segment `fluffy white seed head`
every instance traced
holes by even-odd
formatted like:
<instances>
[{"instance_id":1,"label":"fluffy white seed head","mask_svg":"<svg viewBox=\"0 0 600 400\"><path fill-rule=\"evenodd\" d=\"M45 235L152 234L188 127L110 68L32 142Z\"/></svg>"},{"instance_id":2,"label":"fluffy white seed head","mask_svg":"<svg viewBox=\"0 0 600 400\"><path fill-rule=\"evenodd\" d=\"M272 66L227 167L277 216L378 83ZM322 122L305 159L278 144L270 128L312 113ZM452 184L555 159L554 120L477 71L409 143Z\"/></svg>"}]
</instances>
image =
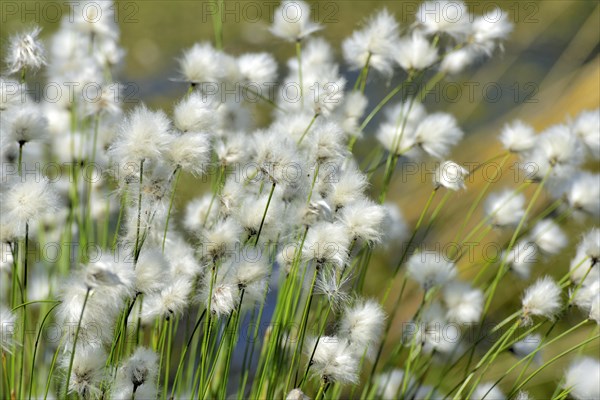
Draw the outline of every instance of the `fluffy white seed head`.
<instances>
[{"instance_id":1,"label":"fluffy white seed head","mask_svg":"<svg viewBox=\"0 0 600 400\"><path fill-rule=\"evenodd\" d=\"M600 375L600 362L596 359L589 357L582 357L573 361L565 372L563 388L569 389L569 395L577 400L583 400L600 398L600 380L596 378Z\"/></svg>"},{"instance_id":2,"label":"fluffy white seed head","mask_svg":"<svg viewBox=\"0 0 600 400\"><path fill-rule=\"evenodd\" d=\"M3 224L8 223L14 228L16 233L20 236L25 234L25 225L29 224L30 228L46 214L54 211L58 205L58 199L56 195L52 184L44 178L36 175L26 178L13 180L4 187L1 196L2 203L1 205Z\"/></svg>"},{"instance_id":3,"label":"fluffy white seed head","mask_svg":"<svg viewBox=\"0 0 600 400\"><path fill-rule=\"evenodd\" d=\"M46 139L48 131L48 121L43 114L41 108L31 105L26 104L22 106L11 110L10 113L2 113L0 120L3 128L2 136L5 136L6 144L14 143L21 146L31 142L41 142Z\"/></svg>"},{"instance_id":4,"label":"fluffy white seed head","mask_svg":"<svg viewBox=\"0 0 600 400\"><path fill-rule=\"evenodd\" d=\"M571 131L583 142L592 158L596 159L600 159L600 109L595 109L597 110L584 111L579 114L571 124Z\"/></svg>"},{"instance_id":5,"label":"fluffy white seed head","mask_svg":"<svg viewBox=\"0 0 600 400\"><path fill-rule=\"evenodd\" d=\"M342 318L339 324L338 331L339 336L347 339L360 358L365 352L369 358L375 355L376 345L379 341L384 327L386 316L381 306L376 301L367 299L365 300L360 300L355 304L345 310Z\"/></svg>"},{"instance_id":6,"label":"fluffy white seed head","mask_svg":"<svg viewBox=\"0 0 600 400\"><path fill-rule=\"evenodd\" d=\"M183 132L212 132L217 122L216 117L215 106L212 100L206 96L198 93L193 93L183 99L175 106L173 115L175 128Z\"/></svg>"},{"instance_id":7,"label":"fluffy white seed head","mask_svg":"<svg viewBox=\"0 0 600 400\"><path fill-rule=\"evenodd\" d=\"M471 17L464 2L460 0L428 0L421 4L415 16L425 34L445 33L458 40L464 39L471 31Z\"/></svg>"},{"instance_id":8,"label":"fluffy white seed head","mask_svg":"<svg viewBox=\"0 0 600 400\"><path fill-rule=\"evenodd\" d=\"M347 227L338 222L331 223L327 222L318 222L309 229L302 250L302 258L306 261L314 261L318 265L331 264L340 268L344 266L348 258L348 252L350 241L350 237Z\"/></svg>"},{"instance_id":9,"label":"fluffy white seed head","mask_svg":"<svg viewBox=\"0 0 600 400\"><path fill-rule=\"evenodd\" d=\"M8 50L5 61L10 75L18 72L36 71L46 64L45 50L38 37L41 31L40 27L34 27L32 30L16 35L10 38Z\"/></svg>"},{"instance_id":10,"label":"fluffy white seed head","mask_svg":"<svg viewBox=\"0 0 600 400\"><path fill-rule=\"evenodd\" d=\"M356 31L342 43L343 54L346 61L353 69L362 69L368 61L371 68L386 76L391 76L393 71L393 60L394 48L398 41L399 37L399 26L393 15L392 15L385 9L382 10L371 16L362 30Z\"/></svg>"},{"instance_id":11,"label":"fluffy white seed head","mask_svg":"<svg viewBox=\"0 0 600 400\"><path fill-rule=\"evenodd\" d=\"M397 63L405 70L421 70L427 68L437 61L438 56L436 47L431 44L427 38L417 31L415 31L409 36L401 38L397 45L394 56Z\"/></svg>"},{"instance_id":12,"label":"fluffy white seed head","mask_svg":"<svg viewBox=\"0 0 600 400\"><path fill-rule=\"evenodd\" d=\"M452 280L456 275L456 271L455 264L445 259L443 255L435 252L426 251L413 254L407 261L407 272L409 276L422 286L426 291L435 286L442 286Z\"/></svg>"},{"instance_id":13,"label":"fluffy white seed head","mask_svg":"<svg viewBox=\"0 0 600 400\"><path fill-rule=\"evenodd\" d=\"M566 194L566 198L569 205L574 211L576 216L582 219L586 217L591 216L596 218L600 216L600 174L596 174L587 172L580 172L570 179L570 184Z\"/></svg>"},{"instance_id":14,"label":"fluffy white seed head","mask_svg":"<svg viewBox=\"0 0 600 400\"><path fill-rule=\"evenodd\" d=\"M204 230L201 235L200 258L205 261L210 262L214 262L225 255L229 251L233 251L235 247L239 242L242 235L243 229L238 222L231 218L217 222L208 229Z\"/></svg>"},{"instance_id":15,"label":"fluffy white seed head","mask_svg":"<svg viewBox=\"0 0 600 400\"><path fill-rule=\"evenodd\" d=\"M274 10L273 20L273 24L270 30L276 36L289 41L295 41L300 40L313 33L321 29L321 26L317 23L312 22L310 12L310 5L302 0L284 0L278 8Z\"/></svg>"},{"instance_id":16,"label":"fluffy white seed head","mask_svg":"<svg viewBox=\"0 0 600 400\"><path fill-rule=\"evenodd\" d=\"M201 175L204 171L210 160L210 155L211 147L210 138L207 134L201 133L188 133L173 137L168 146L167 153L167 157L171 163L175 168L179 168L196 176Z\"/></svg>"},{"instance_id":17,"label":"fluffy white seed head","mask_svg":"<svg viewBox=\"0 0 600 400\"><path fill-rule=\"evenodd\" d=\"M536 245L528 240L519 240L506 256L504 252L502 257L506 257L506 264L510 266L511 271L523 280L529 279L533 265L537 262L538 248Z\"/></svg>"},{"instance_id":18,"label":"fluffy white seed head","mask_svg":"<svg viewBox=\"0 0 600 400\"><path fill-rule=\"evenodd\" d=\"M557 254L569 243L566 235L558 225L558 224L550 219L544 219L536 224L531 231L531 239L545 254Z\"/></svg>"},{"instance_id":19,"label":"fluffy white seed head","mask_svg":"<svg viewBox=\"0 0 600 400\"><path fill-rule=\"evenodd\" d=\"M415 145L421 147L425 152L431 156L439 159L445 157L453 146L457 144L462 138L463 132L457 125L456 119L451 115L446 113L438 112L429 115L422 120L416 128L414 134Z\"/></svg>"},{"instance_id":20,"label":"fluffy white seed head","mask_svg":"<svg viewBox=\"0 0 600 400\"><path fill-rule=\"evenodd\" d=\"M578 246L576 254L572 260L570 266L571 281L578 283L582 281L587 274L588 278L600 277L600 248L600 229L594 228L585 234Z\"/></svg>"},{"instance_id":21,"label":"fluffy white seed head","mask_svg":"<svg viewBox=\"0 0 600 400\"><path fill-rule=\"evenodd\" d=\"M445 54L440 64L440 70L447 73L452 75L460 73L475 61L477 57L477 53L473 49L472 47L463 47L456 50L452 50Z\"/></svg>"},{"instance_id":22,"label":"fluffy white seed head","mask_svg":"<svg viewBox=\"0 0 600 400\"><path fill-rule=\"evenodd\" d=\"M179 61L180 72L184 80L194 85L210 82L218 82L224 78L225 74L223 67L223 54L217 50L213 48L211 44L205 42L195 44L189 49L184 52L183 56Z\"/></svg>"},{"instance_id":23,"label":"fluffy white seed head","mask_svg":"<svg viewBox=\"0 0 600 400\"><path fill-rule=\"evenodd\" d=\"M315 348L314 354L312 370L314 374L329 382L350 383L356 383L358 380L358 363L360 359L352 350L350 344L347 339L342 338L335 336L323 336L319 338L317 343L316 338L309 340L305 350L310 355Z\"/></svg>"},{"instance_id":24,"label":"fluffy white seed head","mask_svg":"<svg viewBox=\"0 0 600 400\"><path fill-rule=\"evenodd\" d=\"M82 398L96 399L101 397L102 392L101 387L107 355L105 351L100 347L94 346L81 346L77 348L74 356L68 391L70 393L76 394ZM70 353L66 353L62 360L63 368L68 369L70 358Z\"/></svg>"},{"instance_id":25,"label":"fluffy white seed head","mask_svg":"<svg viewBox=\"0 0 600 400\"><path fill-rule=\"evenodd\" d=\"M381 205L376 204L371 200L364 198L351 203L343 208L339 217L340 221L346 226L353 239L358 239L370 243L378 243L381 239L383 231L381 226L386 215L385 210Z\"/></svg>"},{"instance_id":26,"label":"fluffy white seed head","mask_svg":"<svg viewBox=\"0 0 600 400\"><path fill-rule=\"evenodd\" d=\"M525 196L522 194L516 193L510 189L506 189L500 192L490 194L485 202L485 210L489 220L492 225L498 227L505 227L517 225L524 215Z\"/></svg>"},{"instance_id":27,"label":"fluffy white seed head","mask_svg":"<svg viewBox=\"0 0 600 400\"><path fill-rule=\"evenodd\" d=\"M156 160L161 158L171 140L170 129L170 122L164 112L160 111L151 111L144 105L135 108L122 123L116 140L111 147L110 151L116 162L122 163L131 162L135 162L139 163L142 160Z\"/></svg>"},{"instance_id":28,"label":"fluffy white seed head","mask_svg":"<svg viewBox=\"0 0 600 400\"><path fill-rule=\"evenodd\" d=\"M519 120L516 120L509 124L506 124L502 129L500 136L500 140L505 149L511 152L520 153L531 150L535 145L536 141L535 130L529 125Z\"/></svg>"},{"instance_id":29,"label":"fluffy white seed head","mask_svg":"<svg viewBox=\"0 0 600 400\"><path fill-rule=\"evenodd\" d=\"M560 311L562 303L561 298L561 289L552 278L547 276L537 280L533 285L527 288L522 299L522 308L524 322L531 322L531 316L538 316L547 318L553 320Z\"/></svg>"},{"instance_id":30,"label":"fluffy white seed head","mask_svg":"<svg viewBox=\"0 0 600 400\"><path fill-rule=\"evenodd\" d=\"M159 359L157 354L152 350L142 347L138 347L132 355L118 371L114 389L112 394L114 398L133 398L135 392L135 398L152 398L156 397L157 393L156 383L159 371Z\"/></svg>"},{"instance_id":31,"label":"fluffy white seed head","mask_svg":"<svg viewBox=\"0 0 600 400\"><path fill-rule=\"evenodd\" d=\"M445 161L437 166L434 176L434 187L443 187L455 191L466 188L464 181L469 172L464 168L458 164L452 161Z\"/></svg>"},{"instance_id":32,"label":"fluffy white seed head","mask_svg":"<svg viewBox=\"0 0 600 400\"><path fill-rule=\"evenodd\" d=\"M484 382L486 383L481 383L476 387L471 396L471 400L505 400L506 398L505 394L502 391L495 383L491 382Z\"/></svg>"},{"instance_id":33,"label":"fluffy white seed head","mask_svg":"<svg viewBox=\"0 0 600 400\"><path fill-rule=\"evenodd\" d=\"M158 293L167 285L170 280L170 274L169 265L162 252L160 249L155 249L147 248L141 252L135 270L135 287L137 292L147 294Z\"/></svg>"},{"instance_id":34,"label":"fluffy white seed head","mask_svg":"<svg viewBox=\"0 0 600 400\"><path fill-rule=\"evenodd\" d=\"M508 14L499 8L492 9L488 9L485 14L476 18L473 22L472 27L472 36L473 45L485 54L490 55L496 46L497 43L507 38L513 29L513 25L508 19Z\"/></svg>"},{"instance_id":35,"label":"fluffy white seed head","mask_svg":"<svg viewBox=\"0 0 600 400\"><path fill-rule=\"evenodd\" d=\"M447 311L446 317L451 321L463 324L475 323L479 321L483 308L483 294L481 290L473 288L467 283L455 281L446 285L443 292L443 298Z\"/></svg>"},{"instance_id":36,"label":"fluffy white seed head","mask_svg":"<svg viewBox=\"0 0 600 400\"><path fill-rule=\"evenodd\" d=\"M271 54L267 53L248 53L240 56L237 61L241 76L249 83L254 84L249 88L256 90L256 85L262 85L266 83L274 83L276 78L277 70L277 63Z\"/></svg>"}]
</instances>

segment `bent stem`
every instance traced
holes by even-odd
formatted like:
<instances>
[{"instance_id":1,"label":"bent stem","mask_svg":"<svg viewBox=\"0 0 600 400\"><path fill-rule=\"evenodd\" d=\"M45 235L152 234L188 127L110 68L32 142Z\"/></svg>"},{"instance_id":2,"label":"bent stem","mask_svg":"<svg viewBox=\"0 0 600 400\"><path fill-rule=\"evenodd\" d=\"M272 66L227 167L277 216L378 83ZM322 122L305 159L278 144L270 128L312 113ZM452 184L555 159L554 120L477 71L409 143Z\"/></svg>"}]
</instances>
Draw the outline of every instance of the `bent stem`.
<instances>
[{"instance_id":1,"label":"bent stem","mask_svg":"<svg viewBox=\"0 0 600 400\"><path fill-rule=\"evenodd\" d=\"M73 344L68 367L66 379L65 392L65 398L68 398L69 388L70 379L73 365L76 348L78 338L85 309L88 301L91 290L89 286L87 289L77 327L75 332L75 336L73 340Z\"/></svg>"},{"instance_id":2,"label":"bent stem","mask_svg":"<svg viewBox=\"0 0 600 400\"><path fill-rule=\"evenodd\" d=\"M169 206L165 224L162 243L162 253L164 254L166 240L168 229L172 208L177 187L181 172L181 168L178 166L174 172L175 178L170 198Z\"/></svg>"}]
</instances>

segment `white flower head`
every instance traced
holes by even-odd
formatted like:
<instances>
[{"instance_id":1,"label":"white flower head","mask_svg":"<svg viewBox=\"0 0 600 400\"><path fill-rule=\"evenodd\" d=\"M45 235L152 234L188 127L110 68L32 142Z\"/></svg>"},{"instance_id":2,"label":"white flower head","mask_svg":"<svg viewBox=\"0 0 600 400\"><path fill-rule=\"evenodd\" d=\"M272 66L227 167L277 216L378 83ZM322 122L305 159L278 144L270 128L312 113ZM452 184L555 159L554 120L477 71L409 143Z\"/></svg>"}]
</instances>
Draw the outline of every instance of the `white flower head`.
<instances>
[{"instance_id":1,"label":"white flower head","mask_svg":"<svg viewBox=\"0 0 600 400\"><path fill-rule=\"evenodd\" d=\"M497 43L506 39L513 29L513 25L508 19L508 13L497 7L493 9L488 9L486 13L478 17L473 21L472 28L472 38L474 45L490 56Z\"/></svg>"},{"instance_id":2,"label":"white flower head","mask_svg":"<svg viewBox=\"0 0 600 400\"><path fill-rule=\"evenodd\" d=\"M449 74L457 74L461 72L475 61L477 57L477 53L470 47L466 46L455 50L451 50L445 54L440 64L440 70Z\"/></svg>"},{"instance_id":3,"label":"white flower head","mask_svg":"<svg viewBox=\"0 0 600 400\"><path fill-rule=\"evenodd\" d=\"M215 107L212 99L199 93L195 92L184 98L175 106L174 113L174 124L176 128L185 133L190 132L212 132L217 122L216 118Z\"/></svg>"},{"instance_id":4,"label":"white flower head","mask_svg":"<svg viewBox=\"0 0 600 400\"><path fill-rule=\"evenodd\" d=\"M202 175L210 161L211 140L209 135L202 133L186 133L174 137L168 145L167 153L167 157L175 168L179 168L196 176Z\"/></svg>"},{"instance_id":5,"label":"white flower head","mask_svg":"<svg viewBox=\"0 0 600 400\"><path fill-rule=\"evenodd\" d=\"M561 289L551 277L542 277L526 290L522 299L523 313L523 318L525 322L531 322L531 316L538 316L547 318L553 320L560 310L562 304L561 297Z\"/></svg>"},{"instance_id":6,"label":"white flower head","mask_svg":"<svg viewBox=\"0 0 600 400\"><path fill-rule=\"evenodd\" d=\"M137 262L135 270L135 287L137 292L146 294L159 293L170 281L170 274L169 265L162 252L160 249L155 249L147 248L142 251Z\"/></svg>"},{"instance_id":7,"label":"white flower head","mask_svg":"<svg viewBox=\"0 0 600 400\"><path fill-rule=\"evenodd\" d=\"M566 193L566 198L569 205L574 211L576 217L584 218L590 216L597 218L600 216L600 174L596 174L583 171L578 173L570 179L570 183Z\"/></svg>"},{"instance_id":8,"label":"white flower head","mask_svg":"<svg viewBox=\"0 0 600 400\"><path fill-rule=\"evenodd\" d=\"M565 373L563 387L569 390L569 395L577 400L584 400L600 398L600 382L597 378L600 374L600 362L596 359L589 357L583 357L575 360L571 363Z\"/></svg>"},{"instance_id":9,"label":"white flower head","mask_svg":"<svg viewBox=\"0 0 600 400\"><path fill-rule=\"evenodd\" d=\"M369 243L376 243L380 242L383 233L382 224L386 215L385 210L381 205L376 204L372 201L365 198L351 203L345 206L341 211L340 220L347 228L353 239L359 239Z\"/></svg>"},{"instance_id":10,"label":"white flower head","mask_svg":"<svg viewBox=\"0 0 600 400\"><path fill-rule=\"evenodd\" d=\"M434 176L434 187L443 187L455 191L466 188L464 181L469 172L457 163L448 160L441 163L436 169Z\"/></svg>"},{"instance_id":11,"label":"white flower head","mask_svg":"<svg viewBox=\"0 0 600 400\"><path fill-rule=\"evenodd\" d=\"M600 228L594 228L585 234L578 246L576 254L572 260L570 266L571 281L578 283L582 281L586 275L591 279L595 277L600 277L600 248Z\"/></svg>"},{"instance_id":12,"label":"white flower head","mask_svg":"<svg viewBox=\"0 0 600 400\"><path fill-rule=\"evenodd\" d=\"M134 109L120 126L118 137L109 150L112 155L117 162L121 163L129 161L139 163L143 160L156 160L161 158L171 140L170 129L170 122L164 112L160 111L151 111L144 104Z\"/></svg>"},{"instance_id":13,"label":"white flower head","mask_svg":"<svg viewBox=\"0 0 600 400\"><path fill-rule=\"evenodd\" d=\"M524 207L526 198L525 200L525 195L516 193L510 189L506 189L500 192L490 194L485 202L485 210L491 224L497 227L505 227L517 225L525 214Z\"/></svg>"},{"instance_id":14,"label":"white flower head","mask_svg":"<svg viewBox=\"0 0 600 400\"><path fill-rule=\"evenodd\" d=\"M519 120L516 120L509 124L506 124L503 128L500 135L500 140L505 149L511 152L518 153L529 151L535 146L536 138L534 129L529 125Z\"/></svg>"},{"instance_id":15,"label":"white flower head","mask_svg":"<svg viewBox=\"0 0 600 400\"><path fill-rule=\"evenodd\" d=\"M274 83L277 75L277 65L276 61L270 53L248 53L240 56L237 61L241 76L246 82L251 84L250 89L256 90L260 91L263 84L268 83Z\"/></svg>"},{"instance_id":16,"label":"white flower head","mask_svg":"<svg viewBox=\"0 0 600 400\"><path fill-rule=\"evenodd\" d=\"M93 346L79 346L76 350L73 361L69 383L68 393L77 393L81 398L91 398L93 399L100 398L102 393L101 386L104 375L104 369L107 356L105 352L101 347ZM64 368L68 368L70 360L70 352L67 352L62 361Z\"/></svg>"},{"instance_id":17,"label":"white flower head","mask_svg":"<svg viewBox=\"0 0 600 400\"><path fill-rule=\"evenodd\" d=\"M395 61L405 70L421 70L430 66L436 62L438 57L437 49L427 38L417 31L414 31L411 35L400 39L395 50Z\"/></svg>"},{"instance_id":18,"label":"white flower head","mask_svg":"<svg viewBox=\"0 0 600 400\"><path fill-rule=\"evenodd\" d=\"M224 61L224 55L213 47L210 43L205 42L195 44L189 49L185 51L183 56L179 61L179 66L183 79L193 85L205 83L213 83L221 81L225 76L226 72L223 67Z\"/></svg>"},{"instance_id":19,"label":"white flower head","mask_svg":"<svg viewBox=\"0 0 600 400\"><path fill-rule=\"evenodd\" d=\"M416 14L416 19L426 34L445 33L458 40L464 39L471 31L472 27L470 22L471 18L466 6L462 0L428 0L421 4Z\"/></svg>"},{"instance_id":20,"label":"white flower head","mask_svg":"<svg viewBox=\"0 0 600 400\"><path fill-rule=\"evenodd\" d=\"M415 144L421 147L425 152L431 156L439 159L445 157L449 152L452 146L456 145L463 138L463 132L457 125L456 119L451 115L446 113L438 112L429 115L420 122L415 129L414 136Z\"/></svg>"},{"instance_id":21,"label":"white flower head","mask_svg":"<svg viewBox=\"0 0 600 400\"><path fill-rule=\"evenodd\" d=\"M360 359L352 350L350 344L347 339L342 338L335 336L322 336L318 340L314 339L308 341L306 351L310 355L314 351L313 363L312 370L314 374L329 382L354 383L358 382L358 363Z\"/></svg>"},{"instance_id":22,"label":"white flower head","mask_svg":"<svg viewBox=\"0 0 600 400\"><path fill-rule=\"evenodd\" d=\"M433 287L438 286L442 286L454 279L456 275L456 268L454 263L445 259L443 255L436 252L426 251L413 254L407 261L407 272L409 276L421 285L425 291Z\"/></svg>"},{"instance_id":23,"label":"white flower head","mask_svg":"<svg viewBox=\"0 0 600 400\"><path fill-rule=\"evenodd\" d=\"M600 159L600 109L596 109L596 110L582 111L571 124L571 130L585 145L590 155L596 160Z\"/></svg>"},{"instance_id":24,"label":"white flower head","mask_svg":"<svg viewBox=\"0 0 600 400\"><path fill-rule=\"evenodd\" d=\"M465 324L475 323L479 321L483 308L483 294L481 290L473 288L467 283L455 281L449 283L444 287L443 296L444 302L447 308L447 317L450 321Z\"/></svg>"},{"instance_id":25,"label":"white flower head","mask_svg":"<svg viewBox=\"0 0 600 400\"><path fill-rule=\"evenodd\" d=\"M10 38L9 46L5 61L7 65L10 74L28 71L36 71L46 64L45 51L43 46L40 42L38 37L41 31L40 27L34 27L32 30L16 35Z\"/></svg>"},{"instance_id":26,"label":"white flower head","mask_svg":"<svg viewBox=\"0 0 600 400\"><path fill-rule=\"evenodd\" d=\"M152 350L142 347L138 347L132 355L118 371L114 389L112 394L114 398L133 398L135 393L135 398L152 398L156 397L157 393L156 383L159 371L159 359L157 354Z\"/></svg>"},{"instance_id":27,"label":"white flower head","mask_svg":"<svg viewBox=\"0 0 600 400\"><path fill-rule=\"evenodd\" d=\"M506 257L506 264L510 266L511 271L523 280L529 279L533 265L537 262L538 248L536 244L531 242L528 240L519 240L513 247L507 255L503 254L502 257Z\"/></svg>"},{"instance_id":28,"label":"white flower head","mask_svg":"<svg viewBox=\"0 0 600 400\"><path fill-rule=\"evenodd\" d=\"M2 113L0 120L0 124L2 124L3 130L2 135L5 136L4 140L15 143L21 146L31 142L42 142L46 138L48 131L48 122L39 107L25 104L20 107L10 110L10 113Z\"/></svg>"},{"instance_id":29,"label":"white flower head","mask_svg":"<svg viewBox=\"0 0 600 400\"><path fill-rule=\"evenodd\" d=\"M499 387L495 383L491 382L484 382L486 383L481 383L476 387L471 396L471 400L505 400L506 397Z\"/></svg>"},{"instance_id":30,"label":"white flower head","mask_svg":"<svg viewBox=\"0 0 600 400\"><path fill-rule=\"evenodd\" d=\"M306 2L302 0L284 0L278 8L274 10L273 20L273 24L270 31L276 36L289 41L296 41L300 40L323 28L319 24L311 21L310 5Z\"/></svg>"},{"instance_id":31,"label":"white flower head","mask_svg":"<svg viewBox=\"0 0 600 400\"><path fill-rule=\"evenodd\" d=\"M344 266L348 258L348 251L350 242L350 238L348 228L339 222L329 223L331 222L319 222L309 228L302 250L302 258L306 261L314 261L318 265L331 264L340 268Z\"/></svg>"},{"instance_id":32,"label":"white flower head","mask_svg":"<svg viewBox=\"0 0 600 400\"><path fill-rule=\"evenodd\" d=\"M363 29L353 32L352 36L346 39L342 44L343 54L346 61L353 69L362 69L367 63L373 69L386 76L391 76L393 71L393 60L392 55L399 38L399 25L395 18L385 9L383 9L376 14L370 17Z\"/></svg>"},{"instance_id":33,"label":"white flower head","mask_svg":"<svg viewBox=\"0 0 600 400\"><path fill-rule=\"evenodd\" d=\"M380 304L373 300L366 300L360 300L351 307L346 308L339 324L338 331L339 336L347 339L351 345L357 352L359 357L366 353L369 358L375 355L375 348L381 337L383 330L386 316Z\"/></svg>"},{"instance_id":34,"label":"white flower head","mask_svg":"<svg viewBox=\"0 0 600 400\"><path fill-rule=\"evenodd\" d=\"M201 234L202 243L199 256L203 260L209 262L215 262L229 252L234 250L235 246L240 242L243 230L239 223L232 218L227 218L229 219L219 221L209 228L204 230Z\"/></svg>"},{"instance_id":35,"label":"white flower head","mask_svg":"<svg viewBox=\"0 0 600 400\"><path fill-rule=\"evenodd\" d=\"M566 235L558 225L550 219L544 219L536 224L531 231L531 241L535 243L542 251L548 254L557 254L569 243Z\"/></svg>"}]
</instances>

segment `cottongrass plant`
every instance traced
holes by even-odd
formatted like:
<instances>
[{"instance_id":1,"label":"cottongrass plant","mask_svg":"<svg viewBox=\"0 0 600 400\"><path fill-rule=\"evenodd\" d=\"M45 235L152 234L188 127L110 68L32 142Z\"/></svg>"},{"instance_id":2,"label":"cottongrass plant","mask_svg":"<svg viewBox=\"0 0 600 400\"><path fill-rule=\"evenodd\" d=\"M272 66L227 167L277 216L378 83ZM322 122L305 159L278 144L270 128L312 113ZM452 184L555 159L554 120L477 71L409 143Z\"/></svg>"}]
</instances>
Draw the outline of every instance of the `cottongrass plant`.
<instances>
[{"instance_id":1,"label":"cottongrass plant","mask_svg":"<svg viewBox=\"0 0 600 400\"><path fill-rule=\"evenodd\" d=\"M307 2L286 0L275 10L271 33L296 47L285 76L278 76L278 63L270 53L231 55L222 51L222 25L215 20L216 47L205 40L182 52L179 75L189 88L169 111L153 110L141 104L124 111L112 74L123 55L110 1L102 2L102 14L64 21L44 47L39 28L12 37L4 57L6 74L2 79L2 197L1 398L163 399L216 398L308 398L528 399L534 377L561 358L571 358L570 367L554 376L554 398L599 399L599 359L586 356L585 347L598 340L600 317L600 234L596 225L600 214L599 176L582 168L599 159L599 110L588 111L538 133L524 121L511 121L498 133L503 167L511 158L522 166L526 176L513 188L489 182L466 211L449 255L419 245L437 226L445 204L457 191L472 190L469 169L448 159L465 134L454 117L448 112L427 110L422 101L435 84L494 54L513 28L505 13L497 9L474 17L462 1L428 0L419 5L412 24L403 26L384 8L342 42L343 67L331 56L334 46L316 35L324 27L313 20ZM388 194L399 164L407 160L437 162L430 194L416 222L407 222ZM32 101L25 85L40 70L50 82L97 83L102 90L98 101L91 102L78 85L74 97L56 102ZM266 126L255 126L249 101L233 101L221 91L229 84L256 95L273 113ZM467 258L460 244L481 243L492 233L505 240L498 257L479 263ZM299 101L262 96L260 86L274 81L299 87ZM210 182L210 190L177 209L183 183L195 178ZM402 82L386 94L367 99L365 89L375 76L389 79L396 74ZM385 254L392 264L382 288L371 290L377 254ZM505 287L524 280L521 304L499 309ZM380 144L365 158L355 159L353 149L366 136L374 136ZM355 82L348 82L341 72L346 68L359 71ZM570 254L570 266L555 262L556 253ZM496 369L497 360L513 357L511 368ZM58 244L57 257L38 253ZM572 219L581 236L563 228ZM409 96L402 90L410 85L419 88ZM103 171L91 180L90 167ZM571 348L554 346L566 338ZM457 15L441 15L446 8Z\"/></svg>"}]
</instances>

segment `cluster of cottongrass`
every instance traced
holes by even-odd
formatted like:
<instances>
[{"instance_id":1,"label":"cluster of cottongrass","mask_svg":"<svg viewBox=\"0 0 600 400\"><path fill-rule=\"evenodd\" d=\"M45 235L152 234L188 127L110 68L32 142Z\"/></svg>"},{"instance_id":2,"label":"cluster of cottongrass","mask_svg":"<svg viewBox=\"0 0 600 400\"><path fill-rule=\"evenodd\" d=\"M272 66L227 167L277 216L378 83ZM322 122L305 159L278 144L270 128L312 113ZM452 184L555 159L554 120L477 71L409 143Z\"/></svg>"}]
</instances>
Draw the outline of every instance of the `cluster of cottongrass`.
<instances>
[{"instance_id":1,"label":"cluster of cottongrass","mask_svg":"<svg viewBox=\"0 0 600 400\"><path fill-rule=\"evenodd\" d=\"M492 56L513 29L505 14L496 10L474 17L461 1L424 1L410 26L401 26L386 9L377 12L340 45L348 68L360 71L354 84L347 82L333 56L333 45L316 35L323 27L310 18L310 7L302 1L286 1L275 11L271 33L295 45L296 56L287 62L287 76L279 77L276 59L268 53L231 55L207 42L194 44L179 60L181 77L190 87L169 113L138 105L124 112L112 74L123 57L111 2L101 2L102 13L64 20L45 48L38 28L10 38L1 85L2 191L1 337L3 398L153 399L158 398L456 398L527 398L528 382L562 356L572 357L572 365L556 380L555 398L599 398L599 359L582 356L584 347L598 338L597 332L548 361L541 353L546 347L600 321L600 230L584 228L600 216L599 176L582 168L600 159L600 123L598 110L588 111L539 133L522 121L510 122L500 133L502 167L512 158L526 166L527 176L517 187L484 186L456 232L456 243L481 242L492 230L506 240L500 257L480 265L476 277L467 278L468 263L459 250L450 255L411 247L418 234L429 233L446 201L457 191L468 190L467 169L447 158L464 136L452 114L428 111L421 101L434 84ZM404 160L436 160L431 194L414 227L405 222L397 205L386 198L398 164ZM27 93L27 80L41 71L50 82L78 82L73 96L56 102L34 102ZM489 309L511 278L530 282L522 297L522 307L491 319ZM273 111L269 126L257 127L252 119L253 103L223 95L228 85L253 92ZM210 190L179 211L174 206L182 175L211 181ZM364 290L377 252L386 252L393 263L387 285L369 297ZM420 285L422 299L411 319L410 329L400 333L393 322L405 306L407 281ZM372 78L402 76L402 83L380 99L367 99L363 92ZM299 87L298 99L263 97L255 88L274 81ZM355 160L352 148L370 133L381 144L364 160ZM50 243L60 243L62 252L54 262L32 257L32 251ZM500 355L510 352L517 358L507 372L492 368ZM571 219L583 231L577 244L560 226ZM102 88L94 102L86 98L85 82ZM572 252L571 266L555 265L555 255ZM41 173L44 162L62 166L49 177ZM369 185L382 169L383 182L379 194ZM44 332L51 323L62 332L52 339ZM96 180L85 174L90 166L103 169ZM478 335L469 341L461 333L469 325ZM557 323L569 316L572 327L561 331ZM420 89L410 97L402 89L409 84ZM445 193L434 212L430 210L437 193ZM376 127L370 122L381 112L383 121ZM457 14L451 19L441 12L449 7ZM480 207L483 211L481 221L471 221ZM289 19L289 8L297 10L297 19ZM100 254L89 254L90 244L100 249Z\"/></svg>"}]
</instances>

